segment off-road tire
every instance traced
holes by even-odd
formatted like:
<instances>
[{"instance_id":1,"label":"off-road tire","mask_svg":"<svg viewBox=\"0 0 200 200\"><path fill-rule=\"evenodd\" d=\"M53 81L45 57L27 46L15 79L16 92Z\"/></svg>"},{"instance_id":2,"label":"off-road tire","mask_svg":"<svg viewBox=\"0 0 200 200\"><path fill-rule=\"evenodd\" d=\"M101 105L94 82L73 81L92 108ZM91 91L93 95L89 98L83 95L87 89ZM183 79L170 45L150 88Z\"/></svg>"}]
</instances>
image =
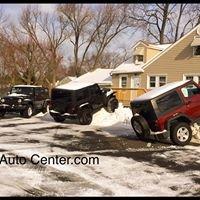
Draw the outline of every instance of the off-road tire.
<instances>
[{"instance_id":1,"label":"off-road tire","mask_svg":"<svg viewBox=\"0 0 200 200\"><path fill-rule=\"evenodd\" d=\"M59 122L64 122L65 120L65 118L61 116L53 116L54 121Z\"/></svg>"},{"instance_id":2,"label":"off-road tire","mask_svg":"<svg viewBox=\"0 0 200 200\"><path fill-rule=\"evenodd\" d=\"M131 124L134 131L137 137L142 140L146 140L150 135L150 129L148 124L146 120L141 116L133 116L131 119ZM138 127L135 126L137 125Z\"/></svg>"},{"instance_id":3,"label":"off-road tire","mask_svg":"<svg viewBox=\"0 0 200 200\"><path fill-rule=\"evenodd\" d=\"M118 104L119 104L117 99L115 97L111 97L108 101L107 104L106 108L105 108L107 112L112 113L116 111L114 110L118 108Z\"/></svg>"},{"instance_id":4,"label":"off-road tire","mask_svg":"<svg viewBox=\"0 0 200 200\"><path fill-rule=\"evenodd\" d=\"M28 118L32 117L34 112L33 107L33 106L29 104L29 106L28 104L26 108L23 112L23 117Z\"/></svg>"},{"instance_id":5,"label":"off-road tire","mask_svg":"<svg viewBox=\"0 0 200 200\"><path fill-rule=\"evenodd\" d=\"M7 111L1 111L0 113L0 117L4 117L4 116L6 112Z\"/></svg>"},{"instance_id":6,"label":"off-road tire","mask_svg":"<svg viewBox=\"0 0 200 200\"><path fill-rule=\"evenodd\" d=\"M175 124L171 126L170 133L170 138L173 143L180 146L184 146L190 143L190 142L192 138L192 132L191 128L189 124L184 122L179 122L175 123Z\"/></svg>"},{"instance_id":7,"label":"off-road tire","mask_svg":"<svg viewBox=\"0 0 200 200\"><path fill-rule=\"evenodd\" d=\"M92 113L91 109L84 109L80 110L78 115L79 123L82 125L87 125L91 124L93 116Z\"/></svg>"}]
</instances>

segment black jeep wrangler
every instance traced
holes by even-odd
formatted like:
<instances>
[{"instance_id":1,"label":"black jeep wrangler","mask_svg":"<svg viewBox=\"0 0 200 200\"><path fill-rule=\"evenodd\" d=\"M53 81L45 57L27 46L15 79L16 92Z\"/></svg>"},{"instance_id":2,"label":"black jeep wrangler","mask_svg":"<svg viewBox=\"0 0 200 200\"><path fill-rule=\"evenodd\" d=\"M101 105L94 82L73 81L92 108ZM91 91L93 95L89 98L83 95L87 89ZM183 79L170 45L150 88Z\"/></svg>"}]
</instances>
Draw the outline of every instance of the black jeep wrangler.
<instances>
[{"instance_id":1,"label":"black jeep wrangler","mask_svg":"<svg viewBox=\"0 0 200 200\"><path fill-rule=\"evenodd\" d=\"M4 116L6 112L19 112L21 116L28 118L29 118L37 111L42 111L43 113L47 112L48 108L49 108L50 100L49 96L48 89L39 86L27 85L15 85L17 86L13 86L7 96L2 97L0 100L0 117Z\"/></svg>"},{"instance_id":2,"label":"black jeep wrangler","mask_svg":"<svg viewBox=\"0 0 200 200\"><path fill-rule=\"evenodd\" d=\"M63 122L67 118L78 118L80 124L84 125L88 125L92 122L92 118L93 114L103 108L108 112L114 112L117 107L118 109L118 101L115 96L115 92L109 89L101 89L98 84L88 84L73 83L60 86L52 89L51 96L50 114L56 122Z\"/></svg>"}]
</instances>

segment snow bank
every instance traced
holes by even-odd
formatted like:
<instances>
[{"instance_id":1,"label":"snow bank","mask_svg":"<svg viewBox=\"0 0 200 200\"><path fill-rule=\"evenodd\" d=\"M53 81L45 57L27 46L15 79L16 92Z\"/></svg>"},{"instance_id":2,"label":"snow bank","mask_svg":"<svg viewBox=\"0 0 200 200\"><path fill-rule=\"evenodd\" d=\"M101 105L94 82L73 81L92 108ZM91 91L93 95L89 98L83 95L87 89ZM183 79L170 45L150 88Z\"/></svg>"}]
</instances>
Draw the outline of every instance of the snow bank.
<instances>
[{"instance_id":1,"label":"snow bank","mask_svg":"<svg viewBox=\"0 0 200 200\"><path fill-rule=\"evenodd\" d=\"M98 112L93 115L93 120L91 124L92 125L105 127L106 126L111 126L120 122L127 123L129 123L131 119L132 115L131 109L129 108L125 108L120 102L118 109L116 109L114 113L109 113L104 109L103 108Z\"/></svg>"}]
</instances>

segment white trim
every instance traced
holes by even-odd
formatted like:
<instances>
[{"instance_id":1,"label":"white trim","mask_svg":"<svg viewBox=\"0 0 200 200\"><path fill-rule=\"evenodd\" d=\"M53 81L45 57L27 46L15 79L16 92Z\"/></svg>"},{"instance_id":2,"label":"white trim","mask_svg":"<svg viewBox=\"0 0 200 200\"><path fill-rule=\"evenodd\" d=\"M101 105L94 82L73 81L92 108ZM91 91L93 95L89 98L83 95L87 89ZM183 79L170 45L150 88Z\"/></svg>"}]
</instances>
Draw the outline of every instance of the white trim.
<instances>
[{"instance_id":1,"label":"white trim","mask_svg":"<svg viewBox=\"0 0 200 200\"><path fill-rule=\"evenodd\" d=\"M122 80L121 82L122 77L126 77L127 79L127 83L126 88L128 84L128 75L124 74L126 75L119 75L119 88L125 88L123 87L122 86Z\"/></svg>"},{"instance_id":2,"label":"white trim","mask_svg":"<svg viewBox=\"0 0 200 200\"><path fill-rule=\"evenodd\" d=\"M186 76L193 76L193 80L198 84L199 84L199 81L200 73L185 73L187 74L183 74L183 80L186 80Z\"/></svg>"},{"instance_id":3,"label":"white trim","mask_svg":"<svg viewBox=\"0 0 200 200\"><path fill-rule=\"evenodd\" d=\"M197 29L200 28L200 24L195 27L181 38L174 43L170 46L168 47L152 59L148 62L146 62L148 63L141 68L145 69L151 64L159 58L164 54L174 47L175 46L189 35Z\"/></svg>"},{"instance_id":4,"label":"white trim","mask_svg":"<svg viewBox=\"0 0 200 200\"><path fill-rule=\"evenodd\" d=\"M159 84L159 78L162 76L166 77L166 85L168 82L168 75L166 74L148 74L147 77L147 89L152 89L160 87ZM155 87L150 87L150 78L151 76L155 76L156 78L155 83Z\"/></svg>"}]
</instances>

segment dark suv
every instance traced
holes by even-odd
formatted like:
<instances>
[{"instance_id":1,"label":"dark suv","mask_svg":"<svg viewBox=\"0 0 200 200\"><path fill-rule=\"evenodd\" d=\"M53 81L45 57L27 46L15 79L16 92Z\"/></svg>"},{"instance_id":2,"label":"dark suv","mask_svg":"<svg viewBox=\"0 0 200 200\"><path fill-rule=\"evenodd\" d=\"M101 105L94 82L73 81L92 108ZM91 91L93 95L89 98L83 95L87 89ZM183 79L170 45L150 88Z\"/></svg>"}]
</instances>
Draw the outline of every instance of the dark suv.
<instances>
[{"instance_id":1,"label":"dark suv","mask_svg":"<svg viewBox=\"0 0 200 200\"><path fill-rule=\"evenodd\" d=\"M101 108L105 108L107 112L114 112L117 107L118 109L118 101L115 96L115 92L111 90L107 89L101 89L97 84L75 83L71 83L52 89L51 96L51 100L50 113L56 122L61 122L68 118L78 118L81 125L89 125L92 121L92 115L96 112L100 110Z\"/></svg>"},{"instance_id":2,"label":"dark suv","mask_svg":"<svg viewBox=\"0 0 200 200\"><path fill-rule=\"evenodd\" d=\"M136 134L140 139L144 139L151 135L162 136L159 138L168 138L168 135L174 144L185 146L191 141L192 135L191 125L196 122L198 123L200 119L200 87L195 82L191 81L181 81L167 84L159 88L154 89L137 98L131 102L131 107L133 114L131 121L132 126Z\"/></svg>"},{"instance_id":3,"label":"dark suv","mask_svg":"<svg viewBox=\"0 0 200 200\"><path fill-rule=\"evenodd\" d=\"M49 96L48 89L39 86L27 85L15 85L17 86L13 86L7 96L2 97L0 100L0 116L2 117L4 116L6 112L19 112L21 116L28 118L29 118L33 115L35 111L42 111L43 113L47 111L49 106L50 100Z\"/></svg>"}]
</instances>

